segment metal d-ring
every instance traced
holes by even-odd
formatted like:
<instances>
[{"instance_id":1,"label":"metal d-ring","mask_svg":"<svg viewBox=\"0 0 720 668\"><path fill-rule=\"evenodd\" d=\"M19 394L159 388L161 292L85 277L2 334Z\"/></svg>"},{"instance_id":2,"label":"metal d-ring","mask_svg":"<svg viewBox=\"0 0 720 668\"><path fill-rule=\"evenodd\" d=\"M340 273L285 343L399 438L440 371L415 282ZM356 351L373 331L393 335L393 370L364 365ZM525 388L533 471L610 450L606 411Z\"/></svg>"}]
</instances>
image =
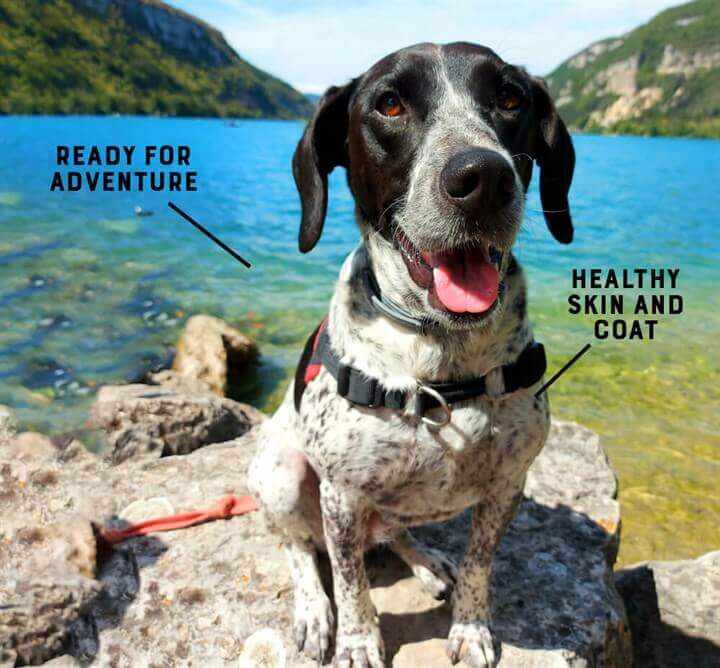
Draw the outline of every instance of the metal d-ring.
<instances>
[{"instance_id":1,"label":"metal d-ring","mask_svg":"<svg viewBox=\"0 0 720 668\"><path fill-rule=\"evenodd\" d=\"M432 428L438 429L450 423L452 415L452 410L443 396L436 390L429 386L419 383L418 382L417 391L418 394L425 394L435 399L438 403L443 412L444 420L434 420L424 415L420 416L423 422L427 425Z\"/></svg>"}]
</instances>

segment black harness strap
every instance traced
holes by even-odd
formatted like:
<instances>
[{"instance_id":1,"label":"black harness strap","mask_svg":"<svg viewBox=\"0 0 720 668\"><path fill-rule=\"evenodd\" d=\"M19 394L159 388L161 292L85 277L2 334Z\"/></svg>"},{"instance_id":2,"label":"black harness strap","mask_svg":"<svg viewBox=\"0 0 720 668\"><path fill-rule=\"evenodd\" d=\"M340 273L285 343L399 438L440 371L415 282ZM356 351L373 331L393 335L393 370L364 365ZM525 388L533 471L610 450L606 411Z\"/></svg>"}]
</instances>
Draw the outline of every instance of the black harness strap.
<instances>
[{"instance_id":1,"label":"black harness strap","mask_svg":"<svg viewBox=\"0 0 720 668\"><path fill-rule=\"evenodd\" d=\"M337 382L337 391L339 395L358 405L369 407L384 407L398 410L405 408L407 398L404 392L397 390L390 391L386 389L374 378L369 377L354 367L342 363L331 347L327 326L320 335L315 353L316 357Z\"/></svg>"},{"instance_id":2,"label":"black harness strap","mask_svg":"<svg viewBox=\"0 0 720 668\"><path fill-rule=\"evenodd\" d=\"M336 379L338 394L354 404L361 406L404 410L411 396L415 394L415 414L422 418L431 409L442 406L448 420L450 415L449 405L487 394L486 376L442 383L419 383L416 391L406 392L386 389L377 379L368 376L359 369L343 363L331 346L326 321L323 321L309 338L305 346L295 375L294 394L295 409L299 411L304 390L322 366ZM424 336L431 334L442 335L443 329L441 324L429 318L417 318L381 293L371 267L367 250L362 243L356 250L353 257L351 275L361 277L362 285L374 308L389 319ZM530 387L542 379L546 369L546 359L543 345L532 340L514 362L501 367L505 394Z\"/></svg>"},{"instance_id":3,"label":"black harness strap","mask_svg":"<svg viewBox=\"0 0 720 668\"><path fill-rule=\"evenodd\" d=\"M509 394L521 389L529 388L542 379L547 367L544 345L533 340L528 345L520 354L514 362L501 367L504 384L504 394ZM442 396L446 403L450 405L486 394L486 376L448 383L430 383L426 385ZM415 413L421 416L427 411L439 406L439 402L429 394L423 393L417 393Z\"/></svg>"},{"instance_id":4,"label":"black harness strap","mask_svg":"<svg viewBox=\"0 0 720 668\"><path fill-rule=\"evenodd\" d=\"M396 410L404 410L411 396L415 394L415 414L421 418L427 411L440 406L440 402L428 392L408 392L387 389L376 379L368 376L357 368L343 363L331 346L327 326L321 333L315 350L308 359L308 363L321 363L337 382L337 393L354 404L371 408L388 408ZM543 345L533 340L521 353L515 362L502 366L505 395L529 387L540 381L546 371L546 359ZM478 397L487 393L486 376L457 381L438 383L424 383L423 385L441 396L448 405ZM300 405L296 399L296 408ZM314 341L314 335L309 341Z\"/></svg>"}]
</instances>

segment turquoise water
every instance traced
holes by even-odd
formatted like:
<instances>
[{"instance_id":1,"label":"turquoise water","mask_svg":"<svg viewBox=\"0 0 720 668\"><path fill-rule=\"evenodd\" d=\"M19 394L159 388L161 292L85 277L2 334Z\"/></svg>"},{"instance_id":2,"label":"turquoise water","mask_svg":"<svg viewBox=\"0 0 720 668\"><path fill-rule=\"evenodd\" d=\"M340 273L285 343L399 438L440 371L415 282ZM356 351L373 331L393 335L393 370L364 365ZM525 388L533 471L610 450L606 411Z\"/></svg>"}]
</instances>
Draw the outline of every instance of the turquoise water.
<instances>
[{"instance_id":1,"label":"turquoise water","mask_svg":"<svg viewBox=\"0 0 720 668\"><path fill-rule=\"evenodd\" d=\"M93 443L84 425L95 388L104 383L129 381L166 362L187 315L200 312L218 314L256 336L261 341L262 363L245 388L248 400L272 406L295 362L305 335L325 310L338 267L358 239L343 173L332 174L329 215L322 241L314 252L303 257L295 250L299 209L288 162L302 128L300 123L138 118L1 118L0 131L0 403L12 405L23 427L52 433L77 432ZM516 253L531 277L530 307L538 338L547 343L552 371L589 340L593 350L552 389L551 398L555 415L581 420L601 433L620 476L624 518L623 559L688 556L720 545L720 442L717 339L720 334L717 288L720 141L581 136L575 138L579 164L571 195L577 239L569 248L557 245L546 231L534 187ZM685 314L661 319L656 341L593 342L589 321L566 314L571 271L571 267L679 267ZM50 193L56 144L189 144L199 190L195 193ZM169 198L211 228L252 263L250 271L222 253L166 207ZM153 216L135 217L134 206L154 212Z\"/></svg>"}]
</instances>

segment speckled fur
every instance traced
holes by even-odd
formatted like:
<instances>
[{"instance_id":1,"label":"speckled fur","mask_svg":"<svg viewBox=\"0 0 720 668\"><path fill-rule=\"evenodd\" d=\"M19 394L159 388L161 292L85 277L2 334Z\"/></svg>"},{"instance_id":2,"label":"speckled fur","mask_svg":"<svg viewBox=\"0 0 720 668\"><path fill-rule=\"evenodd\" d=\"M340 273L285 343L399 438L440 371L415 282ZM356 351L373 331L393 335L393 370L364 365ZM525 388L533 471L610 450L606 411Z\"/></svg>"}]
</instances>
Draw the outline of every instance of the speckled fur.
<instances>
[{"instance_id":1,"label":"speckled fur","mask_svg":"<svg viewBox=\"0 0 720 668\"><path fill-rule=\"evenodd\" d=\"M333 346L349 362L376 377L388 388L413 388L417 379L435 379L488 374L489 395L454 406L451 424L439 430L430 429L410 414L354 406L335 393L334 380L325 370L306 388L299 414L294 411L291 386L280 409L262 429L261 447L251 469L251 486L261 499L272 525L286 539L296 590L296 639L312 657L326 659L333 625L330 604L320 584L311 545L327 546L332 563L339 629L336 644L351 657L366 655L370 666L381 666L382 645L369 596L362 556L364 549L377 542L400 541L399 555L417 572L419 560L425 563L424 583L436 596L448 593L448 576L441 571L429 575L429 558L411 551L405 528L452 517L469 507L474 507L472 534L452 598L453 624L449 642L450 655L457 658L462 640L468 641L468 652L487 658L469 665L494 665L487 583L494 551L521 495L527 469L543 445L549 425L548 399L533 397L534 388L504 395L498 367L512 361L533 337L525 312L526 294L522 269L506 272L503 304L487 327L478 330L450 332L442 339L420 336L375 315L356 316L365 296L350 282L347 262L331 304L329 326ZM303 496L301 486L309 465L319 479L320 505ZM345 665L363 665L362 658ZM383 342L379 348L368 343Z\"/></svg>"},{"instance_id":2,"label":"speckled fur","mask_svg":"<svg viewBox=\"0 0 720 668\"><path fill-rule=\"evenodd\" d=\"M249 473L250 488L260 498L270 526L285 540L295 587L295 631L298 647L321 662L329 658L334 623L330 603L319 581L314 548L328 550L332 568L337 619L335 664L343 668L384 666L383 645L364 567L363 551L379 542L388 543L435 596L447 596L457 576L440 556L419 553L406 528L449 518L473 508L472 532L452 595L453 620L447 650L454 664L462 658L474 668L496 665L498 657L491 627L488 584L494 552L521 496L526 472L544 443L550 423L547 396L534 397L537 386L505 395L500 367L514 361L534 336L526 312L526 288L523 272L509 251L521 223L522 196L507 217L498 223L504 252L498 304L484 320L469 327L448 318L443 336L424 336L395 324L373 309L346 259L331 302L328 321L331 344L344 361L375 377L388 389L415 390L418 381L439 381L487 375L487 395L453 405L451 423L434 430L408 412L355 406L337 394L334 380L325 369L305 388L299 413L294 410L292 386L277 413L260 428L259 448ZM448 246L458 242L458 225L442 227L442 211L424 185L439 166L422 157L439 154L432 142L419 151L408 193L395 214L406 235L420 248L429 237L436 244L446 229ZM359 224L382 292L415 314L439 316L429 305L427 292L411 281L401 255L392 242L359 214ZM430 138L447 147L449 135L507 153L489 128L452 89L447 77L440 77L447 89Z\"/></svg>"}]
</instances>

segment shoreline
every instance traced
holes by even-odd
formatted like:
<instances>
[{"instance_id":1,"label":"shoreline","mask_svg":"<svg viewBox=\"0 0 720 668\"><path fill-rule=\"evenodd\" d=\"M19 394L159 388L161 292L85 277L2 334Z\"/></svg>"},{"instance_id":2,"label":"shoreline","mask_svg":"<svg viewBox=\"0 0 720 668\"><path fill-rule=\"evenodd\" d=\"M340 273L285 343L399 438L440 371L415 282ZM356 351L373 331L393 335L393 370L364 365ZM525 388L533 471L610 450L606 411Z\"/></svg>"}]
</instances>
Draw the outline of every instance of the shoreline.
<instances>
[{"instance_id":1,"label":"shoreline","mask_svg":"<svg viewBox=\"0 0 720 668\"><path fill-rule=\"evenodd\" d=\"M257 122L287 123L294 124L307 122L309 117L296 117L230 116L207 116L203 115L195 116L159 114L122 114L118 113L108 114L59 114L38 112L26 114L0 113L0 121L7 119L116 119L124 120L141 119L200 121L221 121L230 126L237 123L243 123L248 121ZM602 137L626 137L666 139L684 139L720 141L720 130L709 134L699 133L622 132L613 130L584 129L570 126L569 130L573 136Z\"/></svg>"},{"instance_id":2,"label":"shoreline","mask_svg":"<svg viewBox=\"0 0 720 668\"><path fill-rule=\"evenodd\" d=\"M601 436L613 464L620 474L620 497L627 532L618 561L623 565L647 559L670 559L689 558L720 543L720 534L715 518L720 517L720 501L710 499L714 489L712 470L703 465L716 446L698 440L699 429L689 422L681 432L682 416L691 411L697 400L692 394L684 394L683 404L668 406L661 392L651 389L664 383L652 368L653 350L646 346L646 359L613 361L615 354L611 349L597 349L550 391L551 411L555 418L575 421L588 426ZM229 319L234 326L256 338L262 355L257 365L246 369L242 378L236 380L230 396L270 413L276 408L294 371L294 360L299 356L305 337L300 335L295 343L284 341L280 347L266 331L273 318L252 313L252 318ZM81 427L95 395L93 388L83 399L54 399L53 412L64 411L63 403L68 401L73 415L77 416L74 429L47 430L48 422L30 422L20 419L21 428L49 432L56 438L75 436L86 442L94 452L100 452L100 431ZM145 382L154 374L173 367L174 348L170 348L162 363L144 367L123 378L107 378L99 383ZM543 338L550 347L550 372L565 359L567 343L559 349L555 338ZM632 407L619 402L607 402L606 392L627 392L627 385L636 389L629 397ZM677 424L666 433L647 429L664 419ZM177 336L188 321L185 316L161 336ZM671 461L674 468L672 482L666 480L666 467ZM555 337L563 338L563 328L554 324ZM40 404L34 412L42 415L48 406ZM546 331L546 325L536 323L536 328ZM720 447L720 432L714 438ZM274 325L282 330L282 319ZM634 405L641 399L645 406Z\"/></svg>"},{"instance_id":3,"label":"shoreline","mask_svg":"<svg viewBox=\"0 0 720 668\"><path fill-rule=\"evenodd\" d=\"M0 598L11 603L0 607L0 648L0 661L35 663L56 659L111 662L122 656L131 664L173 655L194 663L267 660L269 645L298 666L310 666L295 650L291 639L293 594L284 557L259 512L127 540L119 550L106 543L114 531L154 518L206 508L212 499L247 493L246 471L255 446L254 435L263 413L225 397L233 364L247 371L259 353L250 339L217 318L196 315L185 324L172 370L154 374L141 384L102 387L93 404L91 418L104 433L108 443L103 458L89 453L77 439L52 440L38 433L16 433L11 414L0 406L0 480L12 500L7 523L0 528L0 576ZM714 581L720 571L720 551L689 560L643 562L621 570L617 560L622 512L617 500L617 477L597 434L579 424L554 419L547 442L528 472L524 498L493 559L493 621L508 667L585 660L629 666L661 651L695 666L720 652L720 628L712 623ZM431 656L434 665L450 667L444 655L450 608L432 597L386 549L370 553L366 560L373 597L393 666L422 665ZM448 522L412 529L416 541L457 565L464 551L471 518L467 512ZM173 628L148 642L148 628ZM197 563L209 563L198 577Z\"/></svg>"}]
</instances>

